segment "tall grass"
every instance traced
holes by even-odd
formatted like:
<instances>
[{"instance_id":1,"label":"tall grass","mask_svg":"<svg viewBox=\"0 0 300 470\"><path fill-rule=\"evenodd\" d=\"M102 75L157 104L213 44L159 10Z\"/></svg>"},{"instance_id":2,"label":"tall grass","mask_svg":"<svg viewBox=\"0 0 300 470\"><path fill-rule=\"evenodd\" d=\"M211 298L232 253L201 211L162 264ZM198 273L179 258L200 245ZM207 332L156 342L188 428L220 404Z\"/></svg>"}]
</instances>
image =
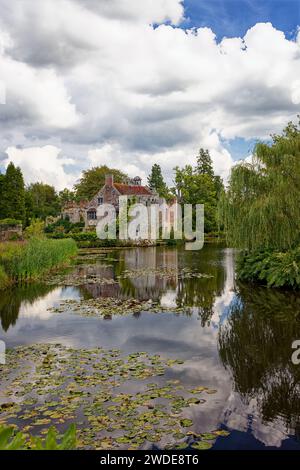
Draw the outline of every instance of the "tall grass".
<instances>
[{"instance_id":1,"label":"tall grass","mask_svg":"<svg viewBox=\"0 0 300 470\"><path fill-rule=\"evenodd\" d=\"M70 239L60 240L53 240L32 238L28 241L19 243L9 242L0 244L0 268L12 282L23 282L37 279L51 270L60 266L69 261L77 252L77 247L75 241Z\"/></svg>"}]
</instances>

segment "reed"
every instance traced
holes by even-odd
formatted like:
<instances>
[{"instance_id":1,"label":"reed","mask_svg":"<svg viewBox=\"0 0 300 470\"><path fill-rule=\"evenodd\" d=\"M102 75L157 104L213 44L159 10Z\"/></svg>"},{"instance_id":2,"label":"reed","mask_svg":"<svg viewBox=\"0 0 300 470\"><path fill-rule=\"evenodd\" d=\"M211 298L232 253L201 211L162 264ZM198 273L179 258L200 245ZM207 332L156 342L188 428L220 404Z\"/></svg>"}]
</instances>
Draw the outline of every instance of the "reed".
<instances>
[{"instance_id":1,"label":"reed","mask_svg":"<svg viewBox=\"0 0 300 470\"><path fill-rule=\"evenodd\" d=\"M49 271L58 267L66 263L77 254L77 247L75 241L70 239L60 240L54 240L33 238L28 241L19 243L15 242L0 243L0 273L2 273L3 278L12 282L24 282L38 279Z\"/></svg>"}]
</instances>

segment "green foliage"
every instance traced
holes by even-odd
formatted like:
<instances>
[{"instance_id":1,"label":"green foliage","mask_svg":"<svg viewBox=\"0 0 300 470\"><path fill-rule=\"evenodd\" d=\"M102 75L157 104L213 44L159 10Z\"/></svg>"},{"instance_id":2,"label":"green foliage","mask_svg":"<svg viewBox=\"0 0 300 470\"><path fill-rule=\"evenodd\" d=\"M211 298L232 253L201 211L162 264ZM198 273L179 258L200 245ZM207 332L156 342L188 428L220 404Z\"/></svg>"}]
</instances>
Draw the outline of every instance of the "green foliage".
<instances>
[{"instance_id":1,"label":"green foliage","mask_svg":"<svg viewBox=\"0 0 300 470\"><path fill-rule=\"evenodd\" d=\"M277 287L300 288L300 248L283 252L263 251L245 252L240 255L237 262L238 278L244 281L259 281L271 287Z\"/></svg>"},{"instance_id":2,"label":"green foliage","mask_svg":"<svg viewBox=\"0 0 300 470\"><path fill-rule=\"evenodd\" d=\"M16 432L14 427L0 426L0 450L71 450L76 449L76 426L73 424L60 439L58 432L54 427L51 427L44 439L38 437L30 436L21 432Z\"/></svg>"},{"instance_id":3,"label":"green foliage","mask_svg":"<svg viewBox=\"0 0 300 470\"><path fill-rule=\"evenodd\" d=\"M0 226L5 227L15 226L20 225L23 223L21 222L23 221L10 218L5 218L7 219L0 220Z\"/></svg>"},{"instance_id":4,"label":"green foliage","mask_svg":"<svg viewBox=\"0 0 300 470\"><path fill-rule=\"evenodd\" d=\"M222 197L221 209L229 244L235 247L251 250L267 249L282 251L296 247L299 243L300 223L300 127L290 123L280 136L273 136L273 142L269 145L261 143L256 145L254 157L252 163L241 163L233 168L227 193Z\"/></svg>"},{"instance_id":5,"label":"green foliage","mask_svg":"<svg viewBox=\"0 0 300 470\"><path fill-rule=\"evenodd\" d=\"M217 215L217 205L219 196L223 189L223 183L220 177L214 175L211 158L208 150L201 149L197 158L197 163L196 167L188 165L183 168L175 167L175 190L181 203L188 204L204 204L205 208L205 232L208 233L218 230Z\"/></svg>"},{"instance_id":6,"label":"green foliage","mask_svg":"<svg viewBox=\"0 0 300 470\"><path fill-rule=\"evenodd\" d=\"M122 183L127 177L127 175L120 171L116 169L111 169L105 165L103 166L95 167L91 169L84 171L80 180L78 184L75 185L75 192L77 200L88 200L92 199L103 186L105 183L105 176L108 174L113 174L115 182Z\"/></svg>"},{"instance_id":7,"label":"green foliage","mask_svg":"<svg viewBox=\"0 0 300 470\"><path fill-rule=\"evenodd\" d=\"M30 225L25 229L24 234L25 239L36 238L45 238L44 230L45 228L45 224L42 220L34 219L33 218Z\"/></svg>"},{"instance_id":8,"label":"green foliage","mask_svg":"<svg viewBox=\"0 0 300 470\"><path fill-rule=\"evenodd\" d=\"M74 202L76 201L76 197L75 192L66 188L58 193L59 201L61 207L65 206L66 203L70 202Z\"/></svg>"},{"instance_id":9,"label":"green foliage","mask_svg":"<svg viewBox=\"0 0 300 470\"><path fill-rule=\"evenodd\" d=\"M76 428L73 423L62 437L61 441L59 443L59 436L57 430L53 427L50 428L44 440L40 438L34 437L31 438L32 446L33 450L72 450L76 448Z\"/></svg>"},{"instance_id":10,"label":"green foliage","mask_svg":"<svg viewBox=\"0 0 300 470\"><path fill-rule=\"evenodd\" d=\"M3 266L0 265L0 290L6 288L9 284L9 279L7 275L4 270Z\"/></svg>"},{"instance_id":11,"label":"green foliage","mask_svg":"<svg viewBox=\"0 0 300 470\"><path fill-rule=\"evenodd\" d=\"M37 279L42 275L46 273L50 270L68 262L71 258L77 254L77 247L75 241L70 239L62 240L54 240L31 238L28 242L22 243L15 243L11 242L0 244L0 264L9 278L15 282L20 282Z\"/></svg>"},{"instance_id":12,"label":"green foliage","mask_svg":"<svg viewBox=\"0 0 300 470\"><path fill-rule=\"evenodd\" d=\"M53 234L53 239L57 234L59 239L60 238L64 238L60 235L64 234L67 234L75 232L75 233L80 231L85 227L85 223L84 222L72 223L67 219L60 218L57 222L47 225L45 228L45 233L49 234Z\"/></svg>"},{"instance_id":13,"label":"green foliage","mask_svg":"<svg viewBox=\"0 0 300 470\"><path fill-rule=\"evenodd\" d=\"M148 185L151 190L156 192L160 195L159 196L163 198L168 199L169 195L169 190L166 184L162 175L162 173L160 165L156 164L154 164L152 168L150 176L148 178Z\"/></svg>"},{"instance_id":14,"label":"green foliage","mask_svg":"<svg viewBox=\"0 0 300 470\"><path fill-rule=\"evenodd\" d=\"M48 216L55 216L59 215L61 207L59 198L56 192L54 187L47 184L39 183L34 183L29 186L26 190L26 212L27 224L32 219L41 219L45 220Z\"/></svg>"},{"instance_id":15,"label":"green foliage","mask_svg":"<svg viewBox=\"0 0 300 470\"><path fill-rule=\"evenodd\" d=\"M26 439L24 435L20 432L15 433L15 431L13 427L0 426L0 450L24 450L25 448L26 443Z\"/></svg>"},{"instance_id":16,"label":"green foliage","mask_svg":"<svg viewBox=\"0 0 300 470\"><path fill-rule=\"evenodd\" d=\"M13 163L10 163L7 168L5 175L1 175L0 182L0 197L1 201L0 208L0 218L2 219L11 218L15 219L20 220L25 224L25 189L23 177L20 167L15 167Z\"/></svg>"},{"instance_id":17,"label":"green foliage","mask_svg":"<svg viewBox=\"0 0 300 470\"><path fill-rule=\"evenodd\" d=\"M202 148L199 150L199 154L197 158L197 168L196 170L198 174L199 174L207 175L214 179L214 173L212 161L211 157L208 150Z\"/></svg>"}]
</instances>

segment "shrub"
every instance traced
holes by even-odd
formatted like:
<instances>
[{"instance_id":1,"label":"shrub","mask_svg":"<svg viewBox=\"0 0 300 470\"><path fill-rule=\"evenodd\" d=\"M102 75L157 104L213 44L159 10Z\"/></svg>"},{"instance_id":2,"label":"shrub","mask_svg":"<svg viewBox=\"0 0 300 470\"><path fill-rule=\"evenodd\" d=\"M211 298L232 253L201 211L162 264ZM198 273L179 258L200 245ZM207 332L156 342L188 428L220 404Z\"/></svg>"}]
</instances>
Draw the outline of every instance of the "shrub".
<instances>
[{"instance_id":1,"label":"shrub","mask_svg":"<svg viewBox=\"0 0 300 470\"><path fill-rule=\"evenodd\" d=\"M270 287L279 287L300 288L300 248L284 252L258 251L250 253L245 252L240 255L237 262L237 267L238 277L240 280L256 282L257 281L266 284Z\"/></svg>"},{"instance_id":2,"label":"shrub","mask_svg":"<svg viewBox=\"0 0 300 470\"><path fill-rule=\"evenodd\" d=\"M50 428L45 438L43 439L37 437L29 436L19 431L15 431L14 427L0 426L0 450L72 450L76 448L76 428L74 424L72 424L59 441L58 431L53 427Z\"/></svg>"},{"instance_id":3,"label":"shrub","mask_svg":"<svg viewBox=\"0 0 300 470\"><path fill-rule=\"evenodd\" d=\"M10 218L6 218L8 219L4 219L0 220L0 226L9 227L11 226L22 225L22 222L23 221Z\"/></svg>"},{"instance_id":4,"label":"shrub","mask_svg":"<svg viewBox=\"0 0 300 470\"><path fill-rule=\"evenodd\" d=\"M44 237L44 233L45 223L42 221L38 219L33 219L28 227L25 229L24 234L25 238L28 239L36 237L37 238L42 238Z\"/></svg>"}]
</instances>

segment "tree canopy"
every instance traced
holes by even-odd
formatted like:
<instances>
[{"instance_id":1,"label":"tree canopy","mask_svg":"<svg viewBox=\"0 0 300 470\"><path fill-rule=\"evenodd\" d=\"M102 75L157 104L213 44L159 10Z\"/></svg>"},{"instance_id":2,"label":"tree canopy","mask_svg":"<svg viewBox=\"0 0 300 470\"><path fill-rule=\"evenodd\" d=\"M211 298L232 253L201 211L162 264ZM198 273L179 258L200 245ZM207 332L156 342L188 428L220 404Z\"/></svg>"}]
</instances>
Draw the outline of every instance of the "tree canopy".
<instances>
[{"instance_id":1,"label":"tree canopy","mask_svg":"<svg viewBox=\"0 0 300 470\"><path fill-rule=\"evenodd\" d=\"M160 197L165 198L167 199L169 195L169 190L166 183L165 182L162 173L160 165L156 164L155 163L152 167L151 173L149 177L148 178L148 184L149 188L153 191L156 191L159 195Z\"/></svg>"},{"instance_id":2,"label":"tree canopy","mask_svg":"<svg viewBox=\"0 0 300 470\"><path fill-rule=\"evenodd\" d=\"M0 198L1 202L0 207L0 219L13 218L11 219L19 220L23 223L25 223L25 188L23 176L20 167L15 167L13 163L10 163L7 168L5 175L1 175L0 180Z\"/></svg>"},{"instance_id":3,"label":"tree canopy","mask_svg":"<svg viewBox=\"0 0 300 470\"><path fill-rule=\"evenodd\" d=\"M241 163L235 166L232 171L228 190L222 201L221 208L229 243L236 247L253 250L260 249L283 250L295 247L299 244L300 224L300 125L289 123L281 135L273 135L271 143L258 143L255 148L252 163Z\"/></svg>"},{"instance_id":4,"label":"tree canopy","mask_svg":"<svg viewBox=\"0 0 300 470\"><path fill-rule=\"evenodd\" d=\"M183 168L175 167L175 190L181 203L186 204L204 204L205 210L205 231L206 233L218 230L217 217L217 206L218 198L223 188L223 183L220 177L214 175L212 161L208 150L200 149L196 166L187 165Z\"/></svg>"},{"instance_id":5,"label":"tree canopy","mask_svg":"<svg viewBox=\"0 0 300 470\"><path fill-rule=\"evenodd\" d=\"M76 200L88 200L92 199L95 195L102 187L105 183L105 176L108 174L113 174L115 182L122 183L128 176L121 171L116 169L112 169L104 165L102 166L94 167L91 169L84 171L79 182L75 186Z\"/></svg>"},{"instance_id":6,"label":"tree canopy","mask_svg":"<svg viewBox=\"0 0 300 470\"><path fill-rule=\"evenodd\" d=\"M58 196L54 187L47 184L41 183L34 183L26 188L26 212L27 220L38 218L45 220L48 216L56 216L60 214L61 204Z\"/></svg>"}]
</instances>

